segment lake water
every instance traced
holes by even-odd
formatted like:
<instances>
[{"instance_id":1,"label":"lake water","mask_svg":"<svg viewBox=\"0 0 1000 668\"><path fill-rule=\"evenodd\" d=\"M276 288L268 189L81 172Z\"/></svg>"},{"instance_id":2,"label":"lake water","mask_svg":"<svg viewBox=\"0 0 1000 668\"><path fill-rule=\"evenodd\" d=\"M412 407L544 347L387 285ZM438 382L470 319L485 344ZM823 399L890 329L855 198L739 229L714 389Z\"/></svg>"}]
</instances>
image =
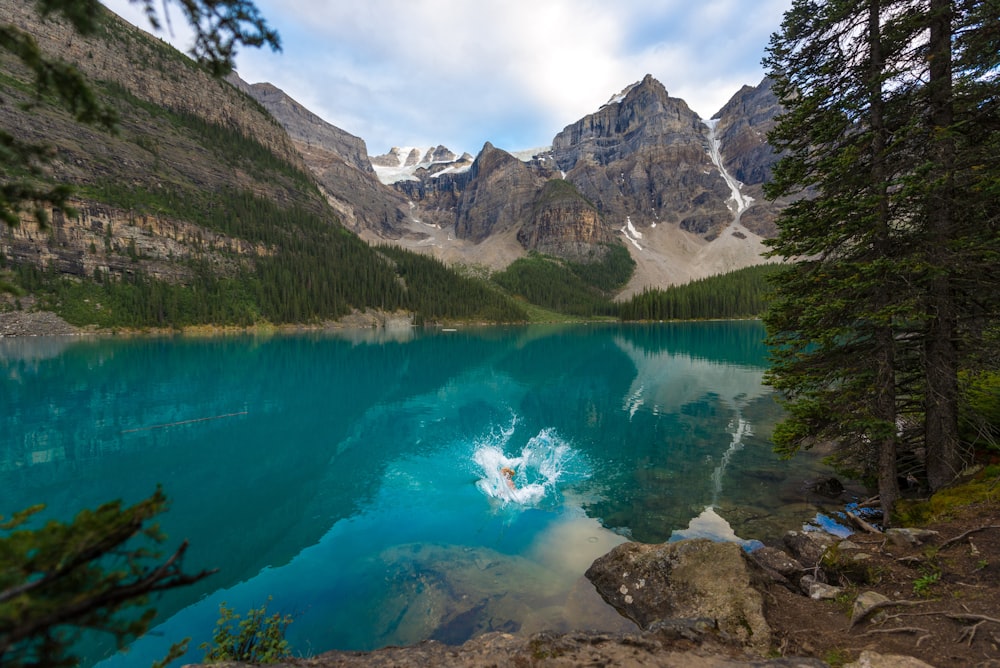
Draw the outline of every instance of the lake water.
<instances>
[{"instance_id":1,"label":"lake water","mask_svg":"<svg viewBox=\"0 0 1000 668\"><path fill-rule=\"evenodd\" d=\"M582 575L593 559L628 538L654 543L699 534L730 540L773 540L817 515L802 483L827 472L814 455L779 462L768 439L781 414L762 378L766 364L762 326L755 322L717 322L638 326L592 325L255 337L103 339L0 339L0 515L43 501L46 517L71 518L77 510L117 498L137 502L162 485L172 505L161 521L170 549L188 538L187 572L219 567L219 574L158 599L158 627L125 655L112 655L107 640L83 642L87 665L146 666L184 636L194 637L185 662L200 660L223 600L240 613L263 604L296 617L287 634L296 654L414 643L430 637L455 644L481 632L634 628L602 602ZM501 466L514 470L514 490L500 475Z\"/></svg>"}]
</instances>

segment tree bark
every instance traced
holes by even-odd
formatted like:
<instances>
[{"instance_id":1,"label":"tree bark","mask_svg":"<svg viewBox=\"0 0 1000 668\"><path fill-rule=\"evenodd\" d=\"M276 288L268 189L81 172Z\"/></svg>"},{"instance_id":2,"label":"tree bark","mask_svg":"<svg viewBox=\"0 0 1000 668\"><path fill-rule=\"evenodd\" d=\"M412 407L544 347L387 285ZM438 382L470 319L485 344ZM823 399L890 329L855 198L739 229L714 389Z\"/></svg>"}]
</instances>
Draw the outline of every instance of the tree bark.
<instances>
[{"instance_id":1,"label":"tree bark","mask_svg":"<svg viewBox=\"0 0 1000 668\"><path fill-rule=\"evenodd\" d=\"M880 322L875 324L873 340L874 348L875 378L873 416L883 427L878 430L876 439L877 449L878 488L883 514L883 526L890 526L892 510L899 495L897 467L895 348L892 322ZM887 131L884 119L884 101L882 87L882 78L885 65L881 39L881 1L870 0L868 20L869 66L869 121L872 132L871 186L877 197L877 209L873 245L876 258L886 258L892 251L889 220L888 184L884 160L887 142ZM874 298L874 318L881 319L890 299L888 277L883 275L883 287Z\"/></svg>"},{"instance_id":2,"label":"tree bark","mask_svg":"<svg viewBox=\"0 0 1000 668\"><path fill-rule=\"evenodd\" d=\"M952 282L955 269L949 247L955 236L953 219L955 147L951 134L954 119L952 69L952 24L953 8L951 0L930 0L928 53L929 67L928 99L929 107L929 133L934 166L926 204L928 262L930 274L927 287L927 325L925 335L925 440L927 477L930 488L936 490L952 481L961 468L958 428L958 389L957 312L956 297Z\"/></svg>"}]
</instances>

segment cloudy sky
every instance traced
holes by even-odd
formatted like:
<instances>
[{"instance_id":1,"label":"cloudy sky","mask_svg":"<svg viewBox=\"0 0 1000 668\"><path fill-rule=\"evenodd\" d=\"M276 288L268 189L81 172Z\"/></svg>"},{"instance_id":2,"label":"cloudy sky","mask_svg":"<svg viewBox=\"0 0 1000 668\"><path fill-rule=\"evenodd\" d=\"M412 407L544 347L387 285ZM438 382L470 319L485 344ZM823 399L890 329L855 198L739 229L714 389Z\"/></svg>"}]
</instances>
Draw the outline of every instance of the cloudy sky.
<instances>
[{"instance_id":1,"label":"cloudy sky","mask_svg":"<svg viewBox=\"0 0 1000 668\"><path fill-rule=\"evenodd\" d=\"M237 71L249 83L269 81L330 123L364 139L371 155L386 153L391 146L443 146L476 154L486 141L509 151L547 146L556 132L602 106L610 97L649 72L674 96L681 98L701 117L711 117L743 84L757 85L765 74L760 64L770 34L777 29L792 0L480 0L256 0L255 4L282 38L282 53L246 48L237 55ZM159 34L183 51L191 45L176 4L169 4L173 29ZM112 10L148 30L146 19L130 0L103 0Z\"/></svg>"}]
</instances>

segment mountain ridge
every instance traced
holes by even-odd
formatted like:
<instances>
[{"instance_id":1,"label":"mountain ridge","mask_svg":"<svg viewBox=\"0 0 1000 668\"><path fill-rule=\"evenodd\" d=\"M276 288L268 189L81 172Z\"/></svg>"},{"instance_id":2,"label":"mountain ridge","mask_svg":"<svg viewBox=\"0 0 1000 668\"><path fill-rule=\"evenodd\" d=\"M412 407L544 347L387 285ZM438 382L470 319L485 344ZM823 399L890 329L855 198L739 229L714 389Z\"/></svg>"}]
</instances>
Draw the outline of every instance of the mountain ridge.
<instances>
[{"instance_id":1,"label":"mountain ridge","mask_svg":"<svg viewBox=\"0 0 1000 668\"><path fill-rule=\"evenodd\" d=\"M619 296L627 297L647 287L663 287L763 262L763 240L774 233L774 217L781 207L764 199L761 187L776 159L766 142L766 133L780 109L766 79L756 86L743 86L716 115L724 168L734 173L743 193L754 201L734 228L729 185L710 158L707 126L682 100L670 97L661 83L649 74L611 97L606 104L558 132L549 148L517 154L517 162L498 158L495 151L516 157L487 141L475 159L481 164L474 170L466 158L411 166L402 179L387 185L407 200L392 241L450 262L480 263L497 270L531 250L575 260L599 257L604 243L625 243L637 264L636 274ZM600 224L591 227L577 217L590 215L586 208L562 211L540 228L530 214L547 180L564 177L596 210ZM489 183L499 190L493 197L509 200L487 204ZM371 157L386 164L390 158L399 164L400 155ZM406 152L411 161L419 160L421 151ZM369 239L386 237L373 229ZM584 239L579 235L584 228L592 231Z\"/></svg>"},{"instance_id":2,"label":"mountain ridge","mask_svg":"<svg viewBox=\"0 0 1000 668\"><path fill-rule=\"evenodd\" d=\"M94 34L82 36L59 17L40 18L33 3L0 0L1 21L35 40L41 52L80 68L93 94L119 118L115 133L88 126L51 99L34 95L33 76L16 58L0 59L0 127L20 141L42 145L54 159L42 164L41 180L73 187L74 214L48 207L49 225L43 226L26 210L16 226L0 225L0 312L27 308L54 311L72 325L105 328L176 328L205 324L239 326L285 324L320 326L363 312L389 314L429 323L447 319L516 322L527 319L524 310L500 290L422 257L370 246L348 228L392 233L406 200L381 186L374 174L350 164L364 145L329 127L325 136L341 138L340 147L314 146L306 133L293 138L263 105L231 82L217 78L172 47L99 6ZM307 130L319 117L300 111ZM255 89L277 96L273 86ZM417 272L419 281L403 278Z\"/></svg>"},{"instance_id":3,"label":"mountain ridge","mask_svg":"<svg viewBox=\"0 0 1000 668\"><path fill-rule=\"evenodd\" d=\"M226 277L275 252L260 230L243 239L239 221L219 219L209 231L184 216L217 215L211 192L248 193L281 206L301 207L323 217L335 211L341 225L373 246L389 243L445 261L500 270L533 251L578 263L600 262L611 246L625 247L637 266L631 281L616 295L623 299L648 287L663 287L757 263L775 211L758 194L760 183L744 184L754 203L736 222L728 206L730 188L709 156L707 128L700 118L649 74L627 86L592 113L564 127L543 150L511 153L486 142L476 156L459 155L443 146L401 149L384 156L369 156L364 140L328 123L271 84L216 80L169 46L110 14L99 38L81 38L56 21L34 21L26 7L11 0L0 0L19 24L31 25L43 47L79 59L85 74L101 82L113 100L128 110L120 136L110 137L46 111L27 116L14 104L0 105L0 121L54 140L62 158L53 164L52 177L80 186L84 215L78 220L54 217L56 231L49 239L28 224L4 232L3 249L16 262L28 261L76 276L125 276L137 270L175 282L192 281L191 258L210 258L215 271ZM717 116L724 166L751 180L765 177L774 157L760 139L777 106L765 83L743 88ZM390 164L411 170L407 179L386 186L372 162ZM257 165L246 157L252 153L264 161Z\"/></svg>"}]
</instances>

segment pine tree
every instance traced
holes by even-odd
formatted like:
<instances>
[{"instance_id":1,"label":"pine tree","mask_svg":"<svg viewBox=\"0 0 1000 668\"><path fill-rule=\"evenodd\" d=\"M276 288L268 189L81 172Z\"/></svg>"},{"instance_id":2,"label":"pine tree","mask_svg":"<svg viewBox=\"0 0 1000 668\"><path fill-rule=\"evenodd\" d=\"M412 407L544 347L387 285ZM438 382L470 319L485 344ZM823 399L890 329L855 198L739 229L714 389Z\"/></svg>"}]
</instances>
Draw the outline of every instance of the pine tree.
<instances>
[{"instance_id":1,"label":"pine tree","mask_svg":"<svg viewBox=\"0 0 1000 668\"><path fill-rule=\"evenodd\" d=\"M997 56L982 44L996 45L997 3L911 2L899 0L839 0L821 3L797 0L771 41L767 62L786 111L769 139L783 154L767 195L800 197L782 213L772 253L795 262L777 278L778 295L766 320L775 355L767 380L784 394L790 415L775 434L777 446L789 453L818 441L834 441L877 482L887 523L896 497L898 447L923 448L928 482L933 489L949 482L961 463L957 432L960 322L971 314L968 288L995 293L997 284L984 269L997 250L995 214L980 215L995 205L996 164L963 138L986 133L986 145L996 145ZM967 77L955 78L952 65L957 34L972 46L962 49ZM957 114L959 108L981 114L979 121ZM924 425L919 436L912 439L914 422ZM971 96L958 104L956 88ZM984 118L994 125L991 131L979 125ZM989 305L979 310L990 318Z\"/></svg>"},{"instance_id":2,"label":"pine tree","mask_svg":"<svg viewBox=\"0 0 1000 668\"><path fill-rule=\"evenodd\" d=\"M42 507L27 508L0 525L0 664L7 666L75 666L72 643L82 629L96 629L113 634L121 647L147 630L156 611L146 606L149 594L194 583L215 571L186 574L181 570L187 542L165 559L147 545L162 543L166 538L151 521L166 509L167 499L159 488L152 496L128 508L117 502L108 503L93 511L82 510L71 523L52 520L36 530L23 528ZM142 615L129 614L134 608L145 609ZM145 538L146 545L135 545L133 541Z\"/></svg>"}]
</instances>

